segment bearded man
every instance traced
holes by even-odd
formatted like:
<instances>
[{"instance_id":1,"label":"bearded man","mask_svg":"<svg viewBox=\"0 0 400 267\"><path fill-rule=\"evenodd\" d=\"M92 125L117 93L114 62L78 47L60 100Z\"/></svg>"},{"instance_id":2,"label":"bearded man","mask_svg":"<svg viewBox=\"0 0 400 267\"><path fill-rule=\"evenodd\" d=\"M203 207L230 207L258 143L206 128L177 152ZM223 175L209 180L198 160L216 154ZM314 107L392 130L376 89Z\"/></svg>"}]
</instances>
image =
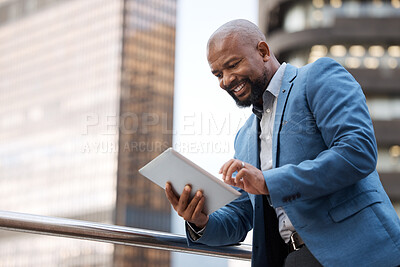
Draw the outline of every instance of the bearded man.
<instances>
[{"instance_id":1,"label":"bearded man","mask_svg":"<svg viewBox=\"0 0 400 267\"><path fill-rule=\"evenodd\" d=\"M241 197L208 216L203 212L204 198L202 192L198 191L193 199L189 199L190 186L186 186L180 197L174 194L169 183L166 187L166 195L174 208L186 221L187 236L189 244L196 242L214 246L234 244L243 241L248 231L253 229L252 267L269 266L395 266L400 265L400 220L382 186L376 169L377 149L373 128L363 92L356 80L339 64L332 59L324 58L300 68L278 62L266 42L266 38L255 24L245 20L234 20L223 25L210 37L207 48L207 57L211 71L219 80L220 87L231 95L240 107L252 106L254 112L237 134L235 141L235 156L221 167L220 172L225 183L236 187L243 193Z\"/></svg>"}]
</instances>

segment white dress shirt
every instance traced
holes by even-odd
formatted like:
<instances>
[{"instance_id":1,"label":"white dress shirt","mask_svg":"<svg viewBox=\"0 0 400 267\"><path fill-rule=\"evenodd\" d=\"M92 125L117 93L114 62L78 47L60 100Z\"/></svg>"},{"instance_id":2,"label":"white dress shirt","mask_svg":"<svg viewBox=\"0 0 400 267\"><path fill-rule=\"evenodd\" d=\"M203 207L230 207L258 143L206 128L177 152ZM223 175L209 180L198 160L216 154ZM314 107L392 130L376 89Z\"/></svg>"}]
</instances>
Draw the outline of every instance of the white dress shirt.
<instances>
[{"instance_id":1,"label":"white dress shirt","mask_svg":"<svg viewBox=\"0 0 400 267\"><path fill-rule=\"evenodd\" d=\"M265 171L272 168L272 136L274 124L277 100L282 83L282 81L286 67L286 63L283 63L276 72L270 82L263 95L263 110L260 125L261 132L259 138L260 136L260 156L261 170ZM292 224L287 215L282 207L277 207L276 211L279 223L279 231L282 238L287 244L290 240L290 236L295 230ZM268 176L265 178L268 179Z\"/></svg>"}]
</instances>

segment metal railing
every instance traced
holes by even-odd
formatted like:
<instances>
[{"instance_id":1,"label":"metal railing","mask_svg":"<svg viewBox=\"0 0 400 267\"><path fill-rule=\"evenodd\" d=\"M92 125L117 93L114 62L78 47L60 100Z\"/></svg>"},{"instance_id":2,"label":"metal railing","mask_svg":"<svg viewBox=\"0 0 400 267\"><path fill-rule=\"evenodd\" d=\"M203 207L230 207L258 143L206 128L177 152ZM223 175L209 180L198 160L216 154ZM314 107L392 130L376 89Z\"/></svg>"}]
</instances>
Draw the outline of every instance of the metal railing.
<instances>
[{"instance_id":1,"label":"metal railing","mask_svg":"<svg viewBox=\"0 0 400 267\"><path fill-rule=\"evenodd\" d=\"M0 211L0 229L31 233L48 235L81 239L126 245L188 253L228 258L230 259L251 260L251 245L241 244L229 246L217 247L212 247L200 244L188 247L185 236L156 231L120 226L103 224L77 220L44 216L5 211Z\"/></svg>"}]
</instances>

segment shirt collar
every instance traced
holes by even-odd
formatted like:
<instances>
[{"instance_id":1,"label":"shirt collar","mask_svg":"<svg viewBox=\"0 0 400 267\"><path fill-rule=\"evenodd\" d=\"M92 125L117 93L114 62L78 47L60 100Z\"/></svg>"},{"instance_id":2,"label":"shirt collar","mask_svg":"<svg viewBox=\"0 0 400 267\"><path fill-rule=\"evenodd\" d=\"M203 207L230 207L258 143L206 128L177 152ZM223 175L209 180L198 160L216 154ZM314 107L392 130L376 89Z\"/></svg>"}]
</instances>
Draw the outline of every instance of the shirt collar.
<instances>
[{"instance_id":1,"label":"shirt collar","mask_svg":"<svg viewBox=\"0 0 400 267\"><path fill-rule=\"evenodd\" d=\"M280 89L283 79L286 67L286 63L284 61L273 76L269 83L269 84L263 94L263 103L268 103L267 99L272 95L276 98L278 97ZM253 105L253 112L257 117L261 119L263 111L266 108L262 107Z\"/></svg>"}]
</instances>

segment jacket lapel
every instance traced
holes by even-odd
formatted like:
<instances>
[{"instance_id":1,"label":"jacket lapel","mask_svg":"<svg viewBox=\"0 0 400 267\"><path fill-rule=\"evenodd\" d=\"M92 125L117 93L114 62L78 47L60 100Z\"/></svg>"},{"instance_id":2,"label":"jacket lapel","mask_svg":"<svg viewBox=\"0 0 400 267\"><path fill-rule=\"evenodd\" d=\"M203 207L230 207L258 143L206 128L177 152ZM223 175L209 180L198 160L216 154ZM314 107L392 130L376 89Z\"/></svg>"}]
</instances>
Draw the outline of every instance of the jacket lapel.
<instances>
[{"instance_id":1,"label":"jacket lapel","mask_svg":"<svg viewBox=\"0 0 400 267\"><path fill-rule=\"evenodd\" d=\"M280 90L278 97L277 102L273 132L273 142L272 146L273 164L273 168L277 167L279 163L277 162L278 158L278 153L277 149L279 142L279 135L282 125L283 116L285 109L288 97L293 86L293 82L297 75L298 69L288 63L287 65Z\"/></svg>"}]
</instances>

